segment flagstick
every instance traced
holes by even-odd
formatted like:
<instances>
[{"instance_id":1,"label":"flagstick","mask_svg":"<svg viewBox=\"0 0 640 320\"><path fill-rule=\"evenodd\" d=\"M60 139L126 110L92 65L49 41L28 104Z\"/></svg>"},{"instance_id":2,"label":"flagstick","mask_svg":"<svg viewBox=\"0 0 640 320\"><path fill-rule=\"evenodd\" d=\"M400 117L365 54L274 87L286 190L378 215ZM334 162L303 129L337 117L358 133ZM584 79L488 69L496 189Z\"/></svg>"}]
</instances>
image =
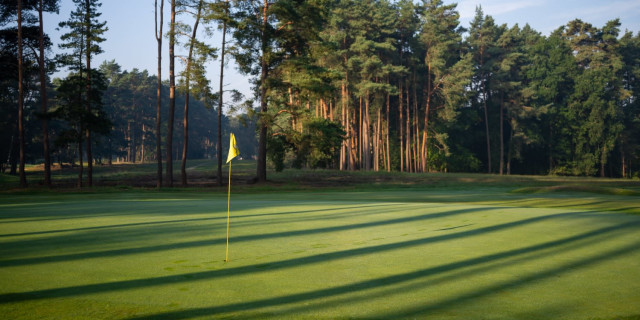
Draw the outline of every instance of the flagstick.
<instances>
[{"instance_id":1,"label":"flagstick","mask_svg":"<svg viewBox=\"0 0 640 320\"><path fill-rule=\"evenodd\" d=\"M227 230L226 249L226 255L225 262L229 261L228 257L229 239L229 234L230 214L230 199L231 179L231 169L232 161L230 161L229 164L229 176L228 195L228 206L227 225Z\"/></svg>"}]
</instances>

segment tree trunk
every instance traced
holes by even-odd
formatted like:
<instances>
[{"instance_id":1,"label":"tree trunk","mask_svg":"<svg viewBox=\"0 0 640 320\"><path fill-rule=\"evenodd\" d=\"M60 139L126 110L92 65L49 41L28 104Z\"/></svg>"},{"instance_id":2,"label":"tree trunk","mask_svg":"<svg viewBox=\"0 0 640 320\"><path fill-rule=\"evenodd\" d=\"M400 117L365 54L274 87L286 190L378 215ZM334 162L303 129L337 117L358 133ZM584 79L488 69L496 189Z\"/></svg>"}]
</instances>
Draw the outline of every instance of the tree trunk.
<instances>
[{"instance_id":1,"label":"tree trunk","mask_svg":"<svg viewBox=\"0 0 640 320\"><path fill-rule=\"evenodd\" d=\"M172 146L175 109L175 41L175 24L176 8L175 0L171 0L171 17L169 37L169 79L170 83L169 100L169 107L167 137L167 144L166 151L167 155L166 164L166 173L167 177L166 182L168 187L173 187L173 168L172 164L173 160L173 144Z\"/></svg>"},{"instance_id":2,"label":"tree trunk","mask_svg":"<svg viewBox=\"0 0 640 320\"><path fill-rule=\"evenodd\" d=\"M91 139L91 133L90 126L85 127L86 142L87 166L87 183L88 187L92 187L92 175L93 163ZM92 85L91 80L91 37L86 37L86 55L87 77L87 96L90 95ZM85 22L88 30L86 30L87 34L91 34L91 30L89 30L91 25L90 16L91 16L90 7L90 0L85 0L87 10L85 18ZM87 114L91 114L91 100L87 97L86 103L86 107L85 107Z\"/></svg>"},{"instance_id":3,"label":"tree trunk","mask_svg":"<svg viewBox=\"0 0 640 320\"><path fill-rule=\"evenodd\" d=\"M387 94L386 114L387 118L386 125L385 137L386 143L386 158L385 167L387 172L391 172L390 155L390 139L389 135L390 117L390 94Z\"/></svg>"},{"instance_id":4,"label":"tree trunk","mask_svg":"<svg viewBox=\"0 0 640 320\"><path fill-rule=\"evenodd\" d=\"M380 149L382 139L381 126L381 120L382 114L381 112L382 108L379 108L378 111L377 123L376 127L375 142L374 163L375 171L379 171L380 169L380 159L381 153L380 154L381 147Z\"/></svg>"},{"instance_id":5,"label":"tree trunk","mask_svg":"<svg viewBox=\"0 0 640 320\"><path fill-rule=\"evenodd\" d=\"M189 102L190 96L190 79L193 55L193 51L196 39L197 30L201 16L203 4L203 0L200 0L198 6L198 10L191 37L189 51L185 73L185 94L184 117L183 125L184 133L184 140L182 153L181 172L181 182L183 187L187 187L187 182L186 165L188 149L188 138L189 140L188 125Z\"/></svg>"},{"instance_id":6,"label":"tree trunk","mask_svg":"<svg viewBox=\"0 0 640 320\"><path fill-rule=\"evenodd\" d=\"M226 33L227 23L226 19L228 15L229 1L227 0L225 4L225 19L223 22L222 40L221 51L221 58L219 92L218 117L217 140L217 180L218 186L223 186L222 171L222 156L222 119L223 97L223 87L225 55L225 49Z\"/></svg>"},{"instance_id":7,"label":"tree trunk","mask_svg":"<svg viewBox=\"0 0 640 320\"><path fill-rule=\"evenodd\" d=\"M411 172L418 172L418 164L419 158L418 154L419 142L419 126L418 122L419 118L418 107L417 90L417 86L416 75L414 71L413 78L413 117L413 139L412 146L414 147L409 149L409 159L414 159L410 162L411 168ZM407 121L409 121L409 114L407 117ZM411 158L411 153L413 153L413 157Z\"/></svg>"},{"instance_id":8,"label":"tree trunk","mask_svg":"<svg viewBox=\"0 0 640 320\"><path fill-rule=\"evenodd\" d=\"M399 113L399 137L400 147L399 151L400 155L400 172L404 172L405 165L404 167L405 150L404 146L405 142L404 128L403 109L403 90L402 83L400 80L399 89L399 107L398 105Z\"/></svg>"},{"instance_id":9,"label":"tree trunk","mask_svg":"<svg viewBox=\"0 0 640 320\"><path fill-rule=\"evenodd\" d=\"M343 80L341 88L342 96L342 119L345 130L346 135L342 142L341 155L341 160L342 164L341 166L341 170L350 170L350 161L349 157L350 151L350 138L351 136L349 120L348 99L348 90L345 83L348 83L348 75L345 71L345 80Z\"/></svg>"},{"instance_id":10,"label":"tree trunk","mask_svg":"<svg viewBox=\"0 0 640 320\"><path fill-rule=\"evenodd\" d=\"M369 94L365 94L365 108L363 116L363 128L362 132L363 136L363 153L362 157L363 157L364 170L367 171L372 169L372 165L371 162L372 158L371 151L371 141L370 126L371 128L370 119L370 103Z\"/></svg>"},{"instance_id":11,"label":"tree trunk","mask_svg":"<svg viewBox=\"0 0 640 320\"><path fill-rule=\"evenodd\" d=\"M78 176L77 185L78 189L83 187L83 156L82 141L78 141L78 149L79 169ZM82 129L79 130L79 135L83 134L82 133Z\"/></svg>"},{"instance_id":12,"label":"tree trunk","mask_svg":"<svg viewBox=\"0 0 640 320\"><path fill-rule=\"evenodd\" d=\"M421 171L426 174L428 168L427 163L428 163L427 159L428 155L428 138L429 118L431 97L433 90L431 87L431 66L429 63L427 67L428 68L427 75L426 73L427 79L426 98L425 113L422 144L421 153L421 160L422 162Z\"/></svg>"},{"instance_id":13,"label":"tree trunk","mask_svg":"<svg viewBox=\"0 0 640 320\"><path fill-rule=\"evenodd\" d=\"M604 178L606 176L605 173L605 167L607 156L607 150L606 146L602 146L602 151L600 163L600 177Z\"/></svg>"},{"instance_id":14,"label":"tree trunk","mask_svg":"<svg viewBox=\"0 0 640 320\"><path fill-rule=\"evenodd\" d=\"M405 128L406 132L405 141L405 146L404 146L406 154L404 158L405 164L405 168L407 172L415 172L412 170L416 167L414 163L415 157L410 156L415 153L414 150L417 144L414 140L418 135L418 130L415 124L416 120L411 118L411 98L409 94L409 83L407 80L407 109L407 115L405 121ZM414 113L413 111L414 116L418 114L415 110L416 95L415 86L415 78L416 80L415 73L413 78L414 82L413 92L414 106L413 105ZM414 133L415 128L415 135Z\"/></svg>"},{"instance_id":15,"label":"tree trunk","mask_svg":"<svg viewBox=\"0 0 640 320\"><path fill-rule=\"evenodd\" d=\"M507 175L511 175L511 164L512 156L513 138L514 134L513 130L511 130L509 138L508 148L507 155L508 159L507 160Z\"/></svg>"},{"instance_id":16,"label":"tree trunk","mask_svg":"<svg viewBox=\"0 0 640 320\"><path fill-rule=\"evenodd\" d=\"M427 97L424 122L423 135L421 149L421 172L426 173L428 169L427 163L428 163L427 159L428 155L428 133L429 123L430 103L430 99L429 94Z\"/></svg>"},{"instance_id":17,"label":"tree trunk","mask_svg":"<svg viewBox=\"0 0 640 320\"><path fill-rule=\"evenodd\" d=\"M553 121L550 121L549 126L549 139L548 144L549 160L548 158L549 164L549 169L548 173L551 174L553 171L553 125Z\"/></svg>"},{"instance_id":18,"label":"tree trunk","mask_svg":"<svg viewBox=\"0 0 640 320\"><path fill-rule=\"evenodd\" d=\"M144 121L142 125L141 136L141 144L140 149L141 153L140 158L140 162L143 163L145 162L145 136L146 128L144 123Z\"/></svg>"},{"instance_id":19,"label":"tree trunk","mask_svg":"<svg viewBox=\"0 0 640 320\"><path fill-rule=\"evenodd\" d=\"M48 100L46 86L45 62L44 57L45 57L44 42L43 19L43 15L44 7L43 0L39 0L38 14L39 16L39 55L38 59L39 63L40 89L41 96L42 114L46 115L48 111ZM42 120L43 142L44 168L44 182L47 187L51 187L51 161L48 128L48 122L45 116Z\"/></svg>"},{"instance_id":20,"label":"tree trunk","mask_svg":"<svg viewBox=\"0 0 640 320\"><path fill-rule=\"evenodd\" d=\"M492 173L491 158L490 137L489 132L488 111L487 101L486 90L486 85L483 81L483 105L484 109L485 127L487 150L487 155L488 173Z\"/></svg>"},{"instance_id":21,"label":"tree trunk","mask_svg":"<svg viewBox=\"0 0 640 320\"><path fill-rule=\"evenodd\" d=\"M25 188L27 187L27 183L25 171L25 149L24 126L24 96L23 73L23 55L22 32L22 0L17 0L17 7L18 41L18 114L19 147L19 171L20 187Z\"/></svg>"},{"instance_id":22,"label":"tree trunk","mask_svg":"<svg viewBox=\"0 0 640 320\"><path fill-rule=\"evenodd\" d=\"M503 176L504 160L504 105L504 93L502 93L501 101L500 106L500 149L499 174Z\"/></svg>"},{"instance_id":23,"label":"tree trunk","mask_svg":"<svg viewBox=\"0 0 640 320\"><path fill-rule=\"evenodd\" d=\"M160 9L160 19L159 30L158 28L157 13L156 16L156 30L157 50L158 69L157 80L157 94L156 117L156 147L157 169L157 182L156 186L158 189L162 187L162 165L161 128L162 124L161 119L161 98L162 80L161 76L162 66L162 44L163 14L164 0L161 0ZM155 0L155 6L157 9L157 0Z\"/></svg>"},{"instance_id":24,"label":"tree trunk","mask_svg":"<svg viewBox=\"0 0 640 320\"><path fill-rule=\"evenodd\" d=\"M621 166L622 178L626 178L626 158L624 149L621 145L620 149L621 151Z\"/></svg>"},{"instance_id":25,"label":"tree trunk","mask_svg":"<svg viewBox=\"0 0 640 320\"><path fill-rule=\"evenodd\" d=\"M260 90L260 102L261 108L260 108L262 115L268 111L267 98L266 96L267 92L267 83L266 81L268 76L267 55L267 34L266 30L267 26L267 21L268 1L264 0L262 33L261 38L261 67ZM259 123L260 128L259 133L259 148L258 152L257 175L258 181L262 182L266 182L267 178L266 171L266 153L267 125L264 120L260 120Z\"/></svg>"}]
</instances>

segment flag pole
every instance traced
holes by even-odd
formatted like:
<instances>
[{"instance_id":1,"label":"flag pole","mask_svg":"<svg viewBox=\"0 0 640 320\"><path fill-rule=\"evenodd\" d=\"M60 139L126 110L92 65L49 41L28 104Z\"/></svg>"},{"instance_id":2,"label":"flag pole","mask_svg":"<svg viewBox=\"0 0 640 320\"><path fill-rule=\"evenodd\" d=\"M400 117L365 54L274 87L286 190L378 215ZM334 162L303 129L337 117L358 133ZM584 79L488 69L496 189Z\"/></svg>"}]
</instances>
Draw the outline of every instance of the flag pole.
<instances>
[{"instance_id":1,"label":"flag pole","mask_svg":"<svg viewBox=\"0 0 640 320\"><path fill-rule=\"evenodd\" d=\"M229 245L229 235L230 215L230 200L231 180L231 171L232 161L229 161L229 174L228 195L228 206L227 223L227 227L226 248L226 255L225 262L229 261L228 257Z\"/></svg>"},{"instance_id":2,"label":"flag pole","mask_svg":"<svg viewBox=\"0 0 640 320\"><path fill-rule=\"evenodd\" d=\"M227 158L227 162L229 165L229 173L228 196L228 200L227 223L227 228L226 249L226 253L225 262L229 261L228 255L229 249L229 236L230 214L230 201L231 181L231 177L232 159L239 155L239 151L236 144L236 140L234 134L230 132L230 140L229 153Z\"/></svg>"}]
</instances>

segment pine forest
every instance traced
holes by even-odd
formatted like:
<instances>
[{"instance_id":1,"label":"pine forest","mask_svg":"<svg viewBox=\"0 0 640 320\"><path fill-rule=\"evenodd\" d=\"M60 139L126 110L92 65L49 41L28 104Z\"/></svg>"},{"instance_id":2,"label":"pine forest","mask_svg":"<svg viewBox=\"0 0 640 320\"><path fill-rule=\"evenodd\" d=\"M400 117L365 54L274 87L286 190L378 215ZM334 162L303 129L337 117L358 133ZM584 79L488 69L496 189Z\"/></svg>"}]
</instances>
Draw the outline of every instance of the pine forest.
<instances>
[{"instance_id":1,"label":"pine forest","mask_svg":"<svg viewBox=\"0 0 640 320\"><path fill-rule=\"evenodd\" d=\"M117 162L157 162L157 187L189 184L184 164L191 159L217 159L219 185L223 183L221 168L229 146L229 133L235 133L242 158L256 160L256 181L267 181L267 169L318 168L345 170L415 172L471 172L497 174L558 175L638 178L640 171L640 35L625 30L619 18L598 26L575 18L546 36L526 24L503 25L478 7L470 24L462 26L457 6L438 0L188 0L148 1L155 8L156 48L147 48L149 60L158 60L158 70L123 70L117 61L95 61L110 24L100 17L100 0L73 0L74 12L58 26L64 33L55 49L42 23L43 12L59 12L59 0L1 0L0 5L0 58L3 64L0 91L0 151L3 172L24 176L26 164L44 164L46 174L44 184L51 185L51 166L78 165L78 186L92 186L92 167ZM224 78L208 78L204 68L227 63L251 79L253 96L243 96L232 88L223 88ZM56 70L69 70L65 78L51 77ZM181 162L181 174L174 177L173 165ZM176 45L186 54L176 57ZM166 71L160 61L170 61ZM168 48L169 56L162 56L163 48Z\"/></svg>"}]
</instances>

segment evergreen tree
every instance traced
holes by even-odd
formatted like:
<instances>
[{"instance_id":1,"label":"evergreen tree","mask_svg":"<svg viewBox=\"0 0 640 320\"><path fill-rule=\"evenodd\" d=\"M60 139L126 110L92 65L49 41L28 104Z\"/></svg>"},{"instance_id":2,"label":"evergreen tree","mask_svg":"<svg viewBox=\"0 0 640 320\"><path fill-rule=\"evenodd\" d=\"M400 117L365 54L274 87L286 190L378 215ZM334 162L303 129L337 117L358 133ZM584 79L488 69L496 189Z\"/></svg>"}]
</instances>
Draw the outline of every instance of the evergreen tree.
<instances>
[{"instance_id":1,"label":"evergreen tree","mask_svg":"<svg viewBox=\"0 0 640 320\"><path fill-rule=\"evenodd\" d=\"M108 29L105 22L99 22L101 14L98 10L101 6L100 0L72 0L76 5L75 11L72 11L69 20L60 23L59 27L69 29L69 31L61 36L63 43L59 45L61 49L71 49L72 53L61 55L63 63L80 76L84 75L87 79L86 86L86 95L90 95L92 83L91 78L93 72L91 67L92 57L103 52L98 44L106 40L102 36ZM87 164L87 178L88 186L91 187L93 182L92 174L93 162L91 133L92 127L85 127ZM92 114L92 107L93 99L84 99L86 112ZM96 110L99 114L102 110Z\"/></svg>"},{"instance_id":2,"label":"evergreen tree","mask_svg":"<svg viewBox=\"0 0 640 320\"><path fill-rule=\"evenodd\" d=\"M547 166L546 172L550 174L566 174L570 171L567 166L572 160L572 144L571 140L572 134L569 124L568 115L568 104L574 85L573 80L578 70L569 44L564 40L560 29L555 31L549 37L539 37L536 42L528 46L528 54L530 63L525 67L525 76L527 84L527 88L532 94L530 101L531 106L540 111L540 130L538 134L544 137L545 148L535 154L546 154Z\"/></svg>"},{"instance_id":3,"label":"evergreen tree","mask_svg":"<svg viewBox=\"0 0 640 320\"><path fill-rule=\"evenodd\" d=\"M618 38L620 24L618 20L609 21L602 29L597 28L580 20L572 20L568 25L564 35L570 43L580 70L575 81L575 90L572 95L569 107L569 112L572 122L575 149L574 160L574 169L576 174L594 175L599 167L600 176L605 177L605 168L610 154L615 148L616 142L624 127L621 119L622 113L620 107L623 95L622 72L622 59L618 51Z\"/></svg>"},{"instance_id":4,"label":"evergreen tree","mask_svg":"<svg viewBox=\"0 0 640 320\"><path fill-rule=\"evenodd\" d=\"M239 65L241 72L255 76L254 82L260 102L258 158L257 169L257 180L262 182L266 180L267 135L268 131L280 113L270 114L269 104L278 106L276 91L281 87L281 76L287 67L278 68L283 65L290 64L306 56L308 51L306 47L307 40L316 37L318 31L317 27L323 10L323 1L305 0L281 0L270 2L266 1L259 3L254 1L236 1L237 10L234 15L237 25L234 34L237 44L238 50L234 52L234 56Z\"/></svg>"},{"instance_id":5,"label":"evergreen tree","mask_svg":"<svg viewBox=\"0 0 640 320\"><path fill-rule=\"evenodd\" d=\"M445 123L454 121L459 107L464 104L465 94L472 72L471 54L461 55L462 34L464 30L459 27L459 14L455 10L456 4L445 5L439 0L433 1L425 1L423 15L423 27L420 34L420 41L426 49L425 61L426 75L424 123L421 145L421 171L426 173L429 169L429 159L428 150L430 143L438 147L447 157L448 153L447 133L442 130L430 125L430 118L434 113L440 121ZM433 135L433 141L429 140Z\"/></svg>"},{"instance_id":6,"label":"evergreen tree","mask_svg":"<svg viewBox=\"0 0 640 320\"><path fill-rule=\"evenodd\" d=\"M486 141L487 162L486 164L488 174L493 171L492 164L491 141L489 118L489 103L492 97L492 93L489 85L491 77L495 68L495 57L498 49L495 43L502 32L502 30L495 25L494 20L491 16L484 16L483 12L481 7L477 7L475 16L471 23L467 40L470 47L470 51L473 55L474 65L474 72L472 86L476 94L472 103L480 103L484 113L484 118Z\"/></svg>"},{"instance_id":7,"label":"evergreen tree","mask_svg":"<svg viewBox=\"0 0 640 320\"><path fill-rule=\"evenodd\" d=\"M90 78L83 74L75 73L70 74L57 85L56 105L51 112L54 117L63 121L67 124L67 128L58 134L56 145L61 146L72 144L77 145L80 165L77 183L78 188L83 187L83 180L82 175L83 171L82 150L82 146L86 135L84 134L89 126L93 132L100 134L106 134L110 131L111 123L102 109L102 97L107 85L106 79L102 73L94 69ZM94 107L90 111L85 108L88 103ZM88 81L92 82L91 86L88 85ZM89 86L91 91L86 91Z\"/></svg>"},{"instance_id":8,"label":"evergreen tree","mask_svg":"<svg viewBox=\"0 0 640 320\"><path fill-rule=\"evenodd\" d=\"M161 131L162 123L161 119L162 93L162 46L164 13L164 5L165 1L161 0L160 7L160 11L158 12L157 0L154 1L155 14L155 36L157 43L157 58L158 62L157 73L156 120L156 149L157 171L157 187L158 189L162 187L162 162ZM158 24L158 15L161 18Z\"/></svg>"},{"instance_id":9,"label":"evergreen tree","mask_svg":"<svg viewBox=\"0 0 640 320\"><path fill-rule=\"evenodd\" d=\"M632 177L632 162L638 163L640 156L640 51L640 33L635 36L630 32L626 32L620 40L619 51L623 61L622 79L623 83L623 92L621 97L622 119L624 127L620 140L620 171L622 177Z\"/></svg>"}]
</instances>

